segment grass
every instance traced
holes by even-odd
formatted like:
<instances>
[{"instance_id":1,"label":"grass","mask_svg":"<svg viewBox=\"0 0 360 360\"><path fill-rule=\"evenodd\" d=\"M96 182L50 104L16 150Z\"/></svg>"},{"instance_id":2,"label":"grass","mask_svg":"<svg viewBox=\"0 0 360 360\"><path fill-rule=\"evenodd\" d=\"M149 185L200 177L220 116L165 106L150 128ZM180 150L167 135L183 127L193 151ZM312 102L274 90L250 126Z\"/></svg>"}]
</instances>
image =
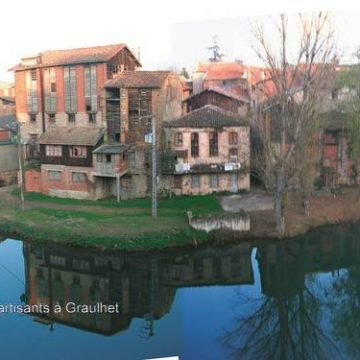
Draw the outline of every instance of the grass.
<instances>
[{"instance_id":1,"label":"grass","mask_svg":"<svg viewBox=\"0 0 360 360\"><path fill-rule=\"evenodd\" d=\"M191 229L188 224L186 211L190 210L197 215L202 215L218 213L222 211L217 199L214 195L165 198L159 199L158 217L154 220L151 216L151 198L124 200L118 203L115 199L97 201L56 198L36 193L25 193L27 209L23 211L15 207L5 210L6 206L2 206L0 198L0 228L3 233L25 239L69 243L74 245L110 247L129 250L150 249L159 249L171 246L181 246L192 243L195 238L197 242L208 241L211 237L204 233ZM19 196L17 189L12 195Z\"/></svg>"},{"instance_id":2,"label":"grass","mask_svg":"<svg viewBox=\"0 0 360 360\"><path fill-rule=\"evenodd\" d=\"M63 198L52 197L39 193L29 192L25 194L25 200L33 202L44 202L62 205L85 206L96 206L109 208L128 209L151 209L151 198L147 198L124 200L117 202L116 199L109 199L93 201L94 200L82 200ZM158 203L159 211L164 210L173 210L186 212L186 211L191 210L197 214L195 215L202 215L218 213L222 211L221 207L215 195L205 195L201 196L180 196L169 198L159 198ZM13 195L19 196L19 190L15 188Z\"/></svg>"}]
</instances>

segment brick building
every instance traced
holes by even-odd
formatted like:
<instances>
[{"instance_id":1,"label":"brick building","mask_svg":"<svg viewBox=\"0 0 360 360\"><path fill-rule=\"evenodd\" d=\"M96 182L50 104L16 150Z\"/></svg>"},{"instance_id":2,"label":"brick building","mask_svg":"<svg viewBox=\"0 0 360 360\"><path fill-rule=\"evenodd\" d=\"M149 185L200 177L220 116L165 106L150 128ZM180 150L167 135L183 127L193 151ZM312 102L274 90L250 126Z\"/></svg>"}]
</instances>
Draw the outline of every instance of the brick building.
<instances>
[{"instance_id":1,"label":"brick building","mask_svg":"<svg viewBox=\"0 0 360 360\"><path fill-rule=\"evenodd\" d=\"M21 63L13 68L15 75L16 105L16 113L18 121L22 124L21 129L21 137L30 144L37 144L37 138L50 127L58 127L77 126L89 128L99 127L105 127L105 121L103 115L103 101L101 96L105 82L119 72L126 70L134 70L141 66L139 62L125 44L64 50L46 51L35 55L22 58Z\"/></svg>"},{"instance_id":2,"label":"brick building","mask_svg":"<svg viewBox=\"0 0 360 360\"><path fill-rule=\"evenodd\" d=\"M164 125L164 155L162 161L162 171L163 175L162 186L164 191L170 191L178 195L189 194L202 194L225 191L236 192L240 190L249 190L250 186L249 172L250 160L250 130L248 124L241 116L212 105L206 105Z\"/></svg>"}]
</instances>

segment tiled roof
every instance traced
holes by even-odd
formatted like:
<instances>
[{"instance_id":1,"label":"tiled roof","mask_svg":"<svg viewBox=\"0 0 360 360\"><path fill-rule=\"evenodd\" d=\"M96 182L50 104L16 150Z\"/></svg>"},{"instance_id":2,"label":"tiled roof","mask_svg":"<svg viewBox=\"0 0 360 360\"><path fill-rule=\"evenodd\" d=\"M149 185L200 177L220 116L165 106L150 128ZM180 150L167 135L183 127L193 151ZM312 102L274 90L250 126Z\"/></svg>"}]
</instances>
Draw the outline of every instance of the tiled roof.
<instances>
[{"instance_id":1,"label":"tiled roof","mask_svg":"<svg viewBox=\"0 0 360 360\"><path fill-rule=\"evenodd\" d=\"M2 100L6 102L13 103L15 104L15 97L4 96L0 96L0 100Z\"/></svg>"},{"instance_id":2,"label":"tiled roof","mask_svg":"<svg viewBox=\"0 0 360 360\"><path fill-rule=\"evenodd\" d=\"M36 67L52 66L61 65L71 65L88 63L92 63L107 62L113 57L120 51L127 47L126 44L118 44L114 45L109 45L92 47L71 49L59 50L45 51L41 53L41 65L33 65L25 66L21 65L15 66L14 70L19 70L27 68Z\"/></svg>"},{"instance_id":3,"label":"tiled roof","mask_svg":"<svg viewBox=\"0 0 360 360\"><path fill-rule=\"evenodd\" d=\"M126 148L124 145L118 144L104 144L92 152L95 154L121 154L125 152Z\"/></svg>"},{"instance_id":4,"label":"tiled roof","mask_svg":"<svg viewBox=\"0 0 360 360\"><path fill-rule=\"evenodd\" d=\"M119 74L113 79L108 81L105 85L105 87L110 88L161 88L161 87L166 79L171 73L170 71L126 71Z\"/></svg>"},{"instance_id":5,"label":"tiled roof","mask_svg":"<svg viewBox=\"0 0 360 360\"><path fill-rule=\"evenodd\" d=\"M212 105L207 105L185 115L181 117L171 121L165 122L163 126L166 127L178 128L182 127L203 128L217 128L233 126L247 126L246 120L239 115L233 113L222 109L216 106Z\"/></svg>"},{"instance_id":6,"label":"tiled roof","mask_svg":"<svg viewBox=\"0 0 360 360\"><path fill-rule=\"evenodd\" d=\"M223 89L219 87L211 87L203 90L198 93L194 94L183 100L183 102L186 102L191 99L204 93L209 92L214 92L225 96L239 101L248 103L250 100L244 96L241 96L232 92L228 90Z\"/></svg>"},{"instance_id":7,"label":"tiled roof","mask_svg":"<svg viewBox=\"0 0 360 360\"><path fill-rule=\"evenodd\" d=\"M54 127L50 128L39 137L38 144L64 145L95 146L100 140L104 133L104 129L93 128L71 127Z\"/></svg>"},{"instance_id":8,"label":"tiled roof","mask_svg":"<svg viewBox=\"0 0 360 360\"><path fill-rule=\"evenodd\" d=\"M240 63L222 62L215 62L211 63L200 63L197 68L197 71L205 73L205 78L203 79L209 81L216 80L220 80L243 79L250 84L255 84L263 80L269 76L268 72L266 68L246 65Z\"/></svg>"}]
</instances>

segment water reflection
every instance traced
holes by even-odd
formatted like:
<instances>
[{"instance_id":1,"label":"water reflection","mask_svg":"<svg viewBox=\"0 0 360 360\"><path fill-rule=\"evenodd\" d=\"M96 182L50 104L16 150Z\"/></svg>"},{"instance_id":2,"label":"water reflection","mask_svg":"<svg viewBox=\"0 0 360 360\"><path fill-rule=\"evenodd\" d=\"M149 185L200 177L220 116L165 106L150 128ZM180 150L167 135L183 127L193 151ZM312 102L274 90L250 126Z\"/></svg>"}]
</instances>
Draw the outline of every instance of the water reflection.
<instances>
[{"instance_id":1,"label":"water reflection","mask_svg":"<svg viewBox=\"0 0 360 360\"><path fill-rule=\"evenodd\" d=\"M136 317L144 318L144 325L140 335L144 337L150 337L154 334L153 322L169 312L174 299L177 288L187 286L253 284L254 278L251 263L251 245L241 244L227 248L205 248L191 252L148 254L144 253L136 254L113 252L98 252L61 246L40 246L24 242L24 254L26 274L26 293L23 298L30 306L45 304L52 310L48 313L33 313L35 320L47 324L59 323L106 335L111 335L128 328L132 319ZM106 304L117 305L119 313L86 313L67 311L66 307L68 303L85 304ZM59 304L63 310L59 312L52 311Z\"/></svg>"},{"instance_id":2,"label":"water reflection","mask_svg":"<svg viewBox=\"0 0 360 360\"><path fill-rule=\"evenodd\" d=\"M55 305L63 306L71 302L78 304L110 304L118 306L119 313L71 313L67 311L44 313L34 311L32 315L35 320L49 325L52 330L58 323L108 336L128 329L134 317L144 319L138 337L150 338L156 335L155 322L171 311L174 305L176 292L180 288L226 285L238 290L235 294L238 306L231 306L227 298L221 299L218 305L230 319L215 324L201 323L193 325L198 332L207 332L212 325L216 339L220 340L224 355L237 359L323 359L360 358L360 248L357 228L342 229L332 228L302 238L276 242L247 243L218 247L209 247L190 250L153 253L131 253L86 250L61 246L39 245L24 243L26 289L22 299L26 304L33 305L48 304L51 310ZM188 293L188 302L184 308L184 315L190 313L199 303ZM223 287L216 287L212 294L217 295L224 293ZM205 359L212 358L211 350L204 350ZM197 345L195 341L187 351L191 353ZM176 337L187 337L177 329ZM220 347L219 343L210 345Z\"/></svg>"},{"instance_id":3,"label":"water reflection","mask_svg":"<svg viewBox=\"0 0 360 360\"><path fill-rule=\"evenodd\" d=\"M305 238L283 242L258 245L256 257L259 267L262 296L254 300L248 312L237 317L236 325L222 336L223 343L232 349L234 357L244 359L337 359L345 357L335 340L345 341L349 355L359 358L360 352L359 336L360 312L359 308L360 292L360 271L358 267L360 260L360 242L352 231L336 235L332 232L315 233ZM340 268L349 268L341 272ZM326 277L321 275L328 273Z\"/></svg>"}]
</instances>

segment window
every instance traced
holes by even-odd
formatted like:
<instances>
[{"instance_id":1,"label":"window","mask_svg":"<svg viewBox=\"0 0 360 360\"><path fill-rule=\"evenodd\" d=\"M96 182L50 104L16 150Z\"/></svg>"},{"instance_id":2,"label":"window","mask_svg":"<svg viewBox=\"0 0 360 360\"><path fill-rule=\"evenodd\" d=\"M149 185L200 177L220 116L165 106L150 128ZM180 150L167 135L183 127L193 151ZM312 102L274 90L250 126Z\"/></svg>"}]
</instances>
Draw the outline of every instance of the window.
<instances>
[{"instance_id":1,"label":"window","mask_svg":"<svg viewBox=\"0 0 360 360\"><path fill-rule=\"evenodd\" d=\"M70 157L80 158L84 158L87 157L87 147L85 146L70 146Z\"/></svg>"},{"instance_id":2,"label":"window","mask_svg":"<svg viewBox=\"0 0 360 360\"><path fill-rule=\"evenodd\" d=\"M183 134L179 132L176 132L174 138L174 142L175 146L182 146L183 144Z\"/></svg>"},{"instance_id":3,"label":"window","mask_svg":"<svg viewBox=\"0 0 360 360\"><path fill-rule=\"evenodd\" d=\"M50 114L48 115L49 119L49 122L54 123L55 123L55 118L56 120L55 114Z\"/></svg>"},{"instance_id":4,"label":"window","mask_svg":"<svg viewBox=\"0 0 360 360\"><path fill-rule=\"evenodd\" d=\"M31 81L36 81L37 79L37 74L36 70L31 70Z\"/></svg>"},{"instance_id":5,"label":"window","mask_svg":"<svg viewBox=\"0 0 360 360\"><path fill-rule=\"evenodd\" d=\"M238 143L238 133L236 132L230 132L229 135L229 145L237 145Z\"/></svg>"},{"instance_id":6,"label":"window","mask_svg":"<svg viewBox=\"0 0 360 360\"><path fill-rule=\"evenodd\" d=\"M89 261L84 260L80 259L73 259L72 264L74 269L81 270L89 270L90 266Z\"/></svg>"},{"instance_id":7,"label":"window","mask_svg":"<svg viewBox=\"0 0 360 360\"><path fill-rule=\"evenodd\" d=\"M217 132L213 132L209 134L209 156L218 156L218 134Z\"/></svg>"},{"instance_id":8,"label":"window","mask_svg":"<svg viewBox=\"0 0 360 360\"><path fill-rule=\"evenodd\" d=\"M191 136L191 156L194 157L198 157L199 155L199 134L197 133L192 133Z\"/></svg>"},{"instance_id":9,"label":"window","mask_svg":"<svg viewBox=\"0 0 360 360\"><path fill-rule=\"evenodd\" d=\"M55 68L47 68L43 70L44 80L44 93L45 107L45 111L48 113L55 113L57 110L56 88L56 77Z\"/></svg>"},{"instance_id":10,"label":"window","mask_svg":"<svg viewBox=\"0 0 360 360\"><path fill-rule=\"evenodd\" d=\"M177 189L181 189L182 187L182 176L175 176L174 179L174 188Z\"/></svg>"},{"instance_id":11,"label":"window","mask_svg":"<svg viewBox=\"0 0 360 360\"><path fill-rule=\"evenodd\" d=\"M192 175L191 178L191 184L192 188L198 188L200 183L200 179L199 175Z\"/></svg>"},{"instance_id":12,"label":"window","mask_svg":"<svg viewBox=\"0 0 360 360\"><path fill-rule=\"evenodd\" d=\"M65 258L63 257L52 255L50 257L50 263L53 265L65 266L66 262Z\"/></svg>"},{"instance_id":13,"label":"window","mask_svg":"<svg viewBox=\"0 0 360 360\"><path fill-rule=\"evenodd\" d=\"M214 174L210 175L210 185L212 189L217 189L218 185L218 176L217 174Z\"/></svg>"},{"instance_id":14,"label":"window","mask_svg":"<svg viewBox=\"0 0 360 360\"><path fill-rule=\"evenodd\" d=\"M49 170L48 173L48 180L62 181L61 180L62 173L61 171L53 170Z\"/></svg>"},{"instance_id":15,"label":"window","mask_svg":"<svg viewBox=\"0 0 360 360\"><path fill-rule=\"evenodd\" d=\"M35 121L36 123L36 114L31 114L30 117L30 122L34 123Z\"/></svg>"},{"instance_id":16,"label":"window","mask_svg":"<svg viewBox=\"0 0 360 360\"><path fill-rule=\"evenodd\" d=\"M36 70L31 70L26 73L26 85L27 103L28 113L33 114L38 112L38 100L37 87L37 83Z\"/></svg>"},{"instance_id":17,"label":"window","mask_svg":"<svg viewBox=\"0 0 360 360\"><path fill-rule=\"evenodd\" d=\"M112 158L111 154L106 154L106 161L107 163L111 163L112 162Z\"/></svg>"},{"instance_id":18,"label":"window","mask_svg":"<svg viewBox=\"0 0 360 360\"><path fill-rule=\"evenodd\" d=\"M77 111L77 95L76 72L76 68L73 66L66 66L68 67L64 67L64 90L65 108L65 112L69 114L75 114Z\"/></svg>"},{"instance_id":19,"label":"window","mask_svg":"<svg viewBox=\"0 0 360 360\"><path fill-rule=\"evenodd\" d=\"M231 148L229 151L229 158L231 162L237 162L238 153L238 149L236 148Z\"/></svg>"},{"instance_id":20,"label":"window","mask_svg":"<svg viewBox=\"0 0 360 360\"><path fill-rule=\"evenodd\" d=\"M69 113L68 116L68 122L73 123L74 123L76 118L74 113Z\"/></svg>"},{"instance_id":21,"label":"window","mask_svg":"<svg viewBox=\"0 0 360 360\"><path fill-rule=\"evenodd\" d=\"M109 63L107 65L107 79L111 79L113 78L113 74L118 72L119 68L118 65Z\"/></svg>"},{"instance_id":22,"label":"window","mask_svg":"<svg viewBox=\"0 0 360 360\"><path fill-rule=\"evenodd\" d=\"M89 123L96 123L96 113L89 113L88 115L88 119Z\"/></svg>"},{"instance_id":23,"label":"window","mask_svg":"<svg viewBox=\"0 0 360 360\"><path fill-rule=\"evenodd\" d=\"M72 182L86 182L86 174L81 172L72 172Z\"/></svg>"},{"instance_id":24,"label":"window","mask_svg":"<svg viewBox=\"0 0 360 360\"><path fill-rule=\"evenodd\" d=\"M89 112L96 112L97 110L97 88L96 69L96 65L92 65L88 66L84 66L84 83L85 99L86 111Z\"/></svg>"},{"instance_id":25,"label":"window","mask_svg":"<svg viewBox=\"0 0 360 360\"><path fill-rule=\"evenodd\" d=\"M62 155L62 147L59 145L46 145L46 156L53 157L61 157Z\"/></svg>"}]
</instances>

